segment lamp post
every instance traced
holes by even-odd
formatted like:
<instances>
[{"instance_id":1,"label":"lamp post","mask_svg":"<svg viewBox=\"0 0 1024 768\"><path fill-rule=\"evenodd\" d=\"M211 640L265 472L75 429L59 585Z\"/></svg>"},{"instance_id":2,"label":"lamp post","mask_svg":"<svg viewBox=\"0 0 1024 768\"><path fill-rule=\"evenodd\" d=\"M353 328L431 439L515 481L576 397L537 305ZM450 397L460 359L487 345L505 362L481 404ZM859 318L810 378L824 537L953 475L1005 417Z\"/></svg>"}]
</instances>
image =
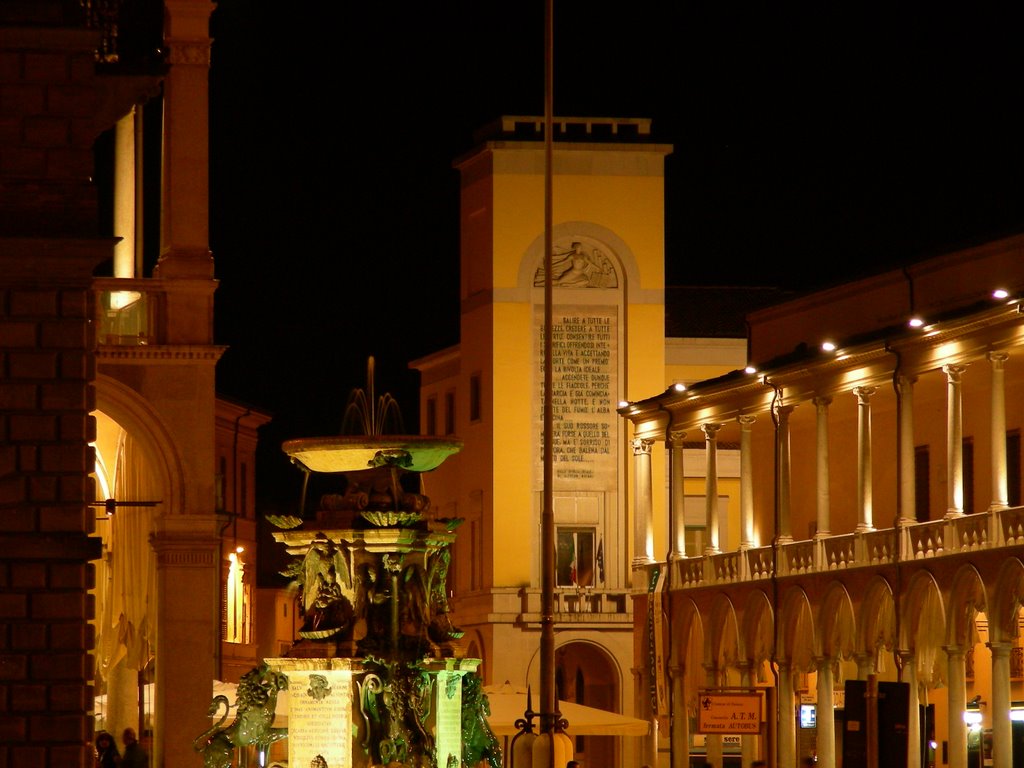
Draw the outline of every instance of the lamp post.
<instances>
[{"instance_id":1,"label":"lamp post","mask_svg":"<svg viewBox=\"0 0 1024 768\"><path fill-rule=\"evenodd\" d=\"M555 532L553 508L553 469L552 358L553 318L552 295L553 240L552 236L553 83L553 0L545 0L545 66L544 149L545 165L544 188L544 256L545 262L544 313L543 462L543 494L541 528L542 565L541 582L541 626L540 657L541 693L540 734L533 744L532 768L561 768L572 756L572 742L562 731L566 724L558 712L555 687L554 634Z\"/></svg>"}]
</instances>

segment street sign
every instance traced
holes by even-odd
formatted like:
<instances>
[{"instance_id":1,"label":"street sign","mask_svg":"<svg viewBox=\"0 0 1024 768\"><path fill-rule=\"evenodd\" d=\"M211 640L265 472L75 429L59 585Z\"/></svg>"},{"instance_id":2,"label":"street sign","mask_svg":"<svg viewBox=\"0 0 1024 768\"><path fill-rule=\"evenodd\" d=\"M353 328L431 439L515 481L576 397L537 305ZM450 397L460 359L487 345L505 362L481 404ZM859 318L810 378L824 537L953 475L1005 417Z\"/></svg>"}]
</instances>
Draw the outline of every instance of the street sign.
<instances>
[{"instance_id":1,"label":"street sign","mask_svg":"<svg viewBox=\"0 0 1024 768\"><path fill-rule=\"evenodd\" d=\"M759 733L761 729L763 699L760 693L725 693L705 691L700 693L697 722L697 732L707 734L752 734Z\"/></svg>"}]
</instances>

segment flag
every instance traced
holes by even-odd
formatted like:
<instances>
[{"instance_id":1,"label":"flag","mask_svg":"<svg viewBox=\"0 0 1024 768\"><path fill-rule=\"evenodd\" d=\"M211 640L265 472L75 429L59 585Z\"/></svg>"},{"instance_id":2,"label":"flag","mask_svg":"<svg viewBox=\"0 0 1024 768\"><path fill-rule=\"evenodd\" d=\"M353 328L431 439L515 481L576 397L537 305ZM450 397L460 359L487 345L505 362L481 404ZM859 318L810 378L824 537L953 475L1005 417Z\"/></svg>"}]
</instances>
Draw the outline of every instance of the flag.
<instances>
[{"instance_id":1,"label":"flag","mask_svg":"<svg viewBox=\"0 0 1024 768\"><path fill-rule=\"evenodd\" d=\"M604 569L603 542L603 538L599 540L596 556L596 562L598 573L598 579L603 584L605 580Z\"/></svg>"}]
</instances>

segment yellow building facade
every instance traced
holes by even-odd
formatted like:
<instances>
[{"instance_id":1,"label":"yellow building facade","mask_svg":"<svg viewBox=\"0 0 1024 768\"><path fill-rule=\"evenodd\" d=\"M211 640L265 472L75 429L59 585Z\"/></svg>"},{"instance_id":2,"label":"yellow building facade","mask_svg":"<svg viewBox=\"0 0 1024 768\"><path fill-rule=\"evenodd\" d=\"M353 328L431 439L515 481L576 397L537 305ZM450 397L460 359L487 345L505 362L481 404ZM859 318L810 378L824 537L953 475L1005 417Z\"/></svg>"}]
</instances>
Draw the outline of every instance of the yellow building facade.
<instances>
[{"instance_id":1,"label":"yellow building facade","mask_svg":"<svg viewBox=\"0 0 1024 768\"><path fill-rule=\"evenodd\" d=\"M552 330L553 502L556 530L556 663L560 698L626 714L634 712L632 562L637 552L630 516L632 451L625 426L614 412L619 401L666 384L664 277L664 159L672 147L651 142L649 120L555 119L552 176ZM458 436L466 447L423 481L438 515L462 518L449 578L457 622L467 654L481 659L486 683L538 686L540 623L540 525L542 496L544 257L544 148L540 118L503 117L471 152L455 161L461 177L461 332L459 345L411 363L421 374L421 433ZM601 736L577 740L577 756L589 766L620 765L632 748Z\"/></svg>"}]
</instances>

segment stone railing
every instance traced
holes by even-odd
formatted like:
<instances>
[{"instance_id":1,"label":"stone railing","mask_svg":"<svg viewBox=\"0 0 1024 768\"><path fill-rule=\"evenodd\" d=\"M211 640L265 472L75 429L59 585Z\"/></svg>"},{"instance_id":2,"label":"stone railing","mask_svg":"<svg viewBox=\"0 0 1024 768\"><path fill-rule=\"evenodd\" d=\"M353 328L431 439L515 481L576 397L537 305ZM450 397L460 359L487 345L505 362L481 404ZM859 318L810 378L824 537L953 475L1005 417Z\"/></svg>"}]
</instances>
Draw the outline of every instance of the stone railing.
<instances>
[{"instance_id":1,"label":"stone railing","mask_svg":"<svg viewBox=\"0 0 1024 768\"><path fill-rule=\"evenodd\" d=\"M971 551L1024 544L1024 506L918 523L908 523L899 529L889 528L819 537L815 539L780 543L775 553L771 546L673 560L670 584L672 589L717 585L771 578L776 561L778 576L790 576L852 568L878 566L894 561L897 557L915 560Z\"/></svg>"},{"instance_id":2,"label":"stone railing","mask_svg":"<svg viewBox=\"0 0 1024 768\"><path fill-rule=\"evenodd\" d=\"M630 599L632 591L628 589L615 590L586 587L573 588L559 587L554 590L554 611L556 623L599 623L632 621L632 603ZM528 622L540 620L541 608L541 589L524 588L519 591L521 619Z\"/></svg>"}]
</instances>

